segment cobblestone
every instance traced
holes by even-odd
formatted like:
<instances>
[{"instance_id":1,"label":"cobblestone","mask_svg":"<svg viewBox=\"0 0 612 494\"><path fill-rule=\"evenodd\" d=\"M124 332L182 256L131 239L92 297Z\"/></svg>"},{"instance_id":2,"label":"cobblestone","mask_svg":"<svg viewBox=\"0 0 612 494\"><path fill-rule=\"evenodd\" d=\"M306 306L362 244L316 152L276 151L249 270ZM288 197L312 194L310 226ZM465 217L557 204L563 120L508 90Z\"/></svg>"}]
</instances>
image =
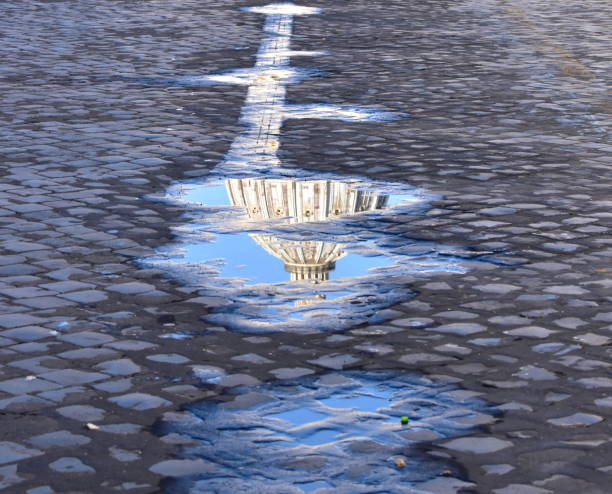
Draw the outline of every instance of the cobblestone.
<instances>
[{"instance_id":1,"label":"cobblestone","mask_svg":"<svg viewBox=\"0 0 612 494\"><path fill-rule=\"evenodd\" d=\"M391 218L388 227L400 237L471 247L503 256L505 264L405 281L417 295L393 308L386 321L340 334L256 336L232 332L205 322L200 317L226 302L221 294L204 293L165 279L159 271L144 269L134 261L171 241L172 229L184 224L184 209L155 200L173 181L205 176L223 157L240 128L238 117L247 89L237 86L192 85L163 82L251 65L261 37L261 17L236 10L243 2L26 0L3 2L0 88L3 94L0 159L0 340L2 365L0 406L6 423L0 448L0 487L8 492L160 492L163 477L190 475L212 467L205 461L179 458L186 438L155 435L154 423L192 401L240 394L240 385L314 374L326 368L399 368L440 376L499 405L500 416L482 424L482 433L441 443L434 436L422 437L425 449L462 464L467 487L483 494L608 493L611 464L609 346L612 319L610 162L609 47L609 5L593 0L564 1L478 0L411 2L309 2L326 9L324 14L295 21L295 49L328 51L316 57L295 58L294 65L321 71L319 75L288 87L289 100L376 105L411 115L385 125L290 118L284 123L280 153L289 166L408 183L439 196L427 213ZM427 486L442 493L466 485L437 479ZM256 403L263 397L245 395L239 403Z\"/></svg>"}]
</instances>

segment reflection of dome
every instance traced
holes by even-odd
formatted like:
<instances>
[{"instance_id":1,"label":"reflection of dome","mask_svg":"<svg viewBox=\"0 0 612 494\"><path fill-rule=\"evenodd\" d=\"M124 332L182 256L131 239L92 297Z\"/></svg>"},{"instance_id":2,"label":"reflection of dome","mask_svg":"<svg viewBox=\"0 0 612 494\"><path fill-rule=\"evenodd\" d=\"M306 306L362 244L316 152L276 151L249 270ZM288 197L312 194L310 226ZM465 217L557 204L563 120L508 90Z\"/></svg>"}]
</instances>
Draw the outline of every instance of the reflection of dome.
<instances>
[{"instance_id":1,"label":"reflection of dome","mask_svg":"<svg viewBox=\"0 0 612 494\"><path fill-rule=\"evenodd\" d=\"M331 217L347 215L384 208L388 201L388 196L368 191L358 190L343 182L327 180L309 180L299 181L292 179L228 179L226 185L231 204L244 207L251 219L260 220L280 218L291 224L328 221ZM284 262L285 270L290 273L292 281L309 280L318 282L328 280L330 272L335 269L335 262L346 254L338 244L320 241L297 241L283 240L269 235L253 234L254 240L269 253Z\"/></svg>"},{"instance_id":2,"label":"reflection of dome","mask_svg":"<svg viewBox=\"0 0 612 494\"><path fill-rule=\"evenodd\" d=\"M269 253L284 262L285 270L290 273L292 281L304 280L323 281L329 279L329 272L335 268L335 262L346 254L339 245L334 243L318 241L296 241L282 240L272 236L262 235L251 235L256 242Z\"/></svg>"},{"instance_id":3,"label":"reflection of dome","mask_svg":"<svg viewBox=\"0 0 612 494\"><path fill-rule=\"evenodd\" d=\"M230 199L233 205L245 207L250 217L254 219L288 218L288 223L297 223L317 221L325 221L331 217L347 215L367 211L385 208L389 197L369 191L357 190L342 182L327 180L317 180L299 181L288 179L231 179L226 181L226 185Z\"/></svg>"}]
</instances>

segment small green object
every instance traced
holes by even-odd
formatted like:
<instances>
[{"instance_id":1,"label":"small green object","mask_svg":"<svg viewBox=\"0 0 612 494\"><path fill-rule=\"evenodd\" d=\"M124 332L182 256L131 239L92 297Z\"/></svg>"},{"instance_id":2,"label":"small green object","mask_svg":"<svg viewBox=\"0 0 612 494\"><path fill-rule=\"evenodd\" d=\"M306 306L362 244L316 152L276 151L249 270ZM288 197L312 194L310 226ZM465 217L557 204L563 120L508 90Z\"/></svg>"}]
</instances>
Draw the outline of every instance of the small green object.
<instances>
[{"instance_id":1,"label":"small green object","mask_svg":"<svg viewBox=\"0 0 612 494\"><path fill-rule=\"evenodd\" d=\"M407 416L402 416L401 419L401 424L403 425L407 425L409 422L409 417Z\"/></svg>"}]
</instances>

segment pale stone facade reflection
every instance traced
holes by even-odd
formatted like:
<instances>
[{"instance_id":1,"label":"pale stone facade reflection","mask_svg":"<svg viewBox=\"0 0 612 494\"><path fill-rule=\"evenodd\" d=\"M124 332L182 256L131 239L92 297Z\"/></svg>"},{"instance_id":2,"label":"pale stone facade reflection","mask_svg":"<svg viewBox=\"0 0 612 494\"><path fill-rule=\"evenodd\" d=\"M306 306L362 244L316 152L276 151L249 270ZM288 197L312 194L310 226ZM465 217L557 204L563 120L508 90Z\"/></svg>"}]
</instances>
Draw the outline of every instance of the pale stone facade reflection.
<instances>
[{"instance_id":1,"label":"pale stone facade reflection","mask_svg":"<svg viewBox=\"0 0 612 494\"><path fill-rule=\"evenodd\" d=\"M257 220L278 219L290 224L313 222L324 222L336 217L377 210L386 208L389 196L369 191L354 189L349 184L337 181L326 180L264 179L228 179L225 184L232 205L244 207L250 219ZM313 282L321 282L329 279L329 273L334 270L336 261L347 255L340 244L320 241L291 241L264 234L251 234L252 238L269 253L282 261L292 281L309 280Z\"/></svg>"}]
</instances>

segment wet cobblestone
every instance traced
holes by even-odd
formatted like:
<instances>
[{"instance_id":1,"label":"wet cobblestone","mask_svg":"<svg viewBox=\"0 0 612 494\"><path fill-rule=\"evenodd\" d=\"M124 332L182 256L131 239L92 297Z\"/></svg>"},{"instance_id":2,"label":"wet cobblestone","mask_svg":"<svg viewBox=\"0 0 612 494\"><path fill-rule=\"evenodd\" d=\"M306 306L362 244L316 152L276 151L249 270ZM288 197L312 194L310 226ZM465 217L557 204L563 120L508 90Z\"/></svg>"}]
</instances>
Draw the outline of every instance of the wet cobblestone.
<instances>
[{"instance_id":1,"label":"wet cobblestone","mask_svg":"<svg viewBox=\"0 0 612 494\"><path fill-rule=\"evenodd\" d=\"M406 280L418 296L395 307L385 322L337 334L248 336L207 324L201 318L218 301L165 279L159 270L138 268L134 260L171 241L170 228L181 223L182 208L145 199L160 196L173 180L204 176L220 161L235 136L246 89L234 86L193 86L155 82L251 65L261 36L261 17L236 11L243 1L3 1L0 88L3 94L0 157L0 409L3 433L0 445L0 489L31 494L79 492L159 492L163 477L194 474L207 468L200 460L179 460L177 454L190 439L179 435L158 437L153 426L160 421L186 421L182 405L241 391L237 386L310 375L332 369L401 369L424 372L458 384L469 394L495 403L503 414L475 435L444 442L431 437L430 452L457 460L466 472L465 484L429 484L430 493L465 489L481 493L607 493L612 465L610 347L612 316L610 125L608 4L592 0L557 3L517 0L414 1L307 3L327 9L320 16L296 19L294 43L299 50L329 50L330 54L295 60L294 65L320 70L324 75L290 86L288 97L294 101L379 105L411 116L385 125L314 120L287 120L281 140L282 159L294 167L410 183L442 197L425 215L394 216L389 225L398 235L504 253L516 266L482 266L464 274L442 274L433 279Z\"/></svg>"}]
</instances>

